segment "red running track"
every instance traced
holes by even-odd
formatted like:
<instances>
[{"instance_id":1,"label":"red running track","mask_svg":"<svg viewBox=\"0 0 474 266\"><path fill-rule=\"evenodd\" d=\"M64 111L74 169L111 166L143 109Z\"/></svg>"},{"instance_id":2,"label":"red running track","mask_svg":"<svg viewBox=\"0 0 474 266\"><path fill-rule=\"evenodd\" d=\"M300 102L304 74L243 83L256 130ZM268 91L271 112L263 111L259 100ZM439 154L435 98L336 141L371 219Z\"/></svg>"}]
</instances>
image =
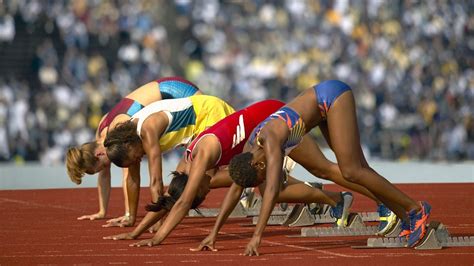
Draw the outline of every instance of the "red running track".
<instances>
[{"instance_id":1,"label":"red running track","mask_svg":"<svg viewBox=\"0 0 474 266\"><path fill-rule=\"evenodd\" d=\"M300 265L368 265L474 265L474 247L456 247L437 250L420 251L406 248L398 249L350 249L351 245L365 245L367 237L289 238L285 235L298 234L300 229L275 226L267 227L262 244L259 250L262 255L258 257L244 257L240 255L249 240L254 228L240 225L252 223L250 218L232 219L224 226L217 242L218 252L192 252L188 249L196 247L212 228L214 222L214 218L186 218L162 245L155 247L128 247L137 240L117 241L105 240L101 237L131 230L130 228L102 228L103 221L76 221L78 216L95 212L97 208L96 189L56 189L52 190L20 190L0 191L0 209L3 217L0 221L0 265L157 265L178 265L182 264L207 265L290 265L296 263ZM474 236L474 220L473 201L474 183L468 184L423 184L397 185L404 191L416 199L429 201L433 208L431 219L442 221L453 236ZM120 189L113 189L108 218L123 214L123 202ZM374 204L362 196L356 195L353 211L375 211ZM202 207L217 207L225 194L224 188L212 192ZM143 188L141 204L145 204L149 199L149 190ZM325 189L340 190L336 185L326 185ZM150 238L152 234L146 233L139 239ZM140 218L144 215L143 206L140 206Z\"/></svg>"}]
</instances>

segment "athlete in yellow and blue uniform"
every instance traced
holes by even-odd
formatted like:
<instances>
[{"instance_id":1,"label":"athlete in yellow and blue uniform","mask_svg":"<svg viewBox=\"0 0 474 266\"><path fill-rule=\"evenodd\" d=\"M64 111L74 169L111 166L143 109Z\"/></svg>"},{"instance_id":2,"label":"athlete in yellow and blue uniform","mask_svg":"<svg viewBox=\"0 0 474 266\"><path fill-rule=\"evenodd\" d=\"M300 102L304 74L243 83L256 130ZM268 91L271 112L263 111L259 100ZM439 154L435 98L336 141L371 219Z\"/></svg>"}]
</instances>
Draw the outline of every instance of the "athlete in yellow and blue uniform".
<instances>
[{"instance_id":1,"label":"athlete in yellow and blue uniform","mask_svg":"<svg viewBox=\"0 0 474 266\"><path fill-rule=\"evenodd\" d=\"M137 133L140 137L143 124L149 116L162 112L165 114L169 122L167 128L159 138L160 148L163 153L179 146L186 146L200 133L213 125L230 114L234 112L233 108L222 100L213 96L198 95L185 98L159 101L151 104L132 116L131 120L137 119Z\"/></svg>"},{"instance_id":2,"label":"athlete in yellow and blue uniform","mask_svg":"<svg viewBox=\"0 0 474 266\"><path fill-rule=\"evenodd\" d=\"M121 167L137 167L142 157L146 154L148 158L148 164L150 173L152 200L156 201L163 192L161 154L179 146L187 146L198 134L235 111L233 108L222 100L213 96L197 95L186 98L157 101L147 106L138 112L128 121L118 125L108 133L104 145L110 161Z\"/></svg>"}]
</instances>

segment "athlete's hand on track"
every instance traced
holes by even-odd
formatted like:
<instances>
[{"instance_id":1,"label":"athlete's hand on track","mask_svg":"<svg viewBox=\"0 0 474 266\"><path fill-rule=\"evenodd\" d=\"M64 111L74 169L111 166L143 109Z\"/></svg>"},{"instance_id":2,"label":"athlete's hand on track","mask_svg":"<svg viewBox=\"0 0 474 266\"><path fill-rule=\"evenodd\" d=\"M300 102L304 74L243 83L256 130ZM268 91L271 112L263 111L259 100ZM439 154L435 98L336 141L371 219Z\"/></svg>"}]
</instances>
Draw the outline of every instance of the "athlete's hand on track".
<instances>
[{"instance_id":1,"label":"athlete's hand on track","mask_svg":"<svg viewBox=\"0 0 474 266\"><path fill-rule=\"evenodd\" d=\"M146 246L150 247L155 246L160 244L160 241L156 240L153 238L149 239L148 239L140 241L136 243L131 244L128 246L133 247L144 247Z\"/></svg>"},{"instance_id":2,"label":"athlete's hand on track","mask_svg":"<svg viewBox=\"0 0 474 266\"><path fill-rule=\"evenodd\" d=\"M130 227L134 225L134 220L129 216L124 216L120 217L108 220L105 225L102 225L102 227Z\"/></svg>"},{"instance_id":3,"label":"athlete's hand on track","mask_svg":"<svg viewBox=\"0 0 474 266\"><path fill-rule=\"evenodd\" d=\"M218 251L215 247L215 239L214 237L208 236L199 244L198 248L190 248L190 251L205 251L209 250L214 252Z\"/></svg>"},{"instance_id":4,"label":"athlete's hand on track","mask_svg":"<svg viewBox=\"0 0 474 266\"><path fill-rule=\"evenodd\" d=\"M89 215L84 215L77 218L77 220L94 220L103 219L105 218L105 214L103 213L98 212L98 213L93 214Z\"/></svg>"},{"instance_id":5,"label":"athlete's hand on track","mask_svg":"<svg viewBox=\"0 0 474 266\"><path fill-rule=\"evenodd\" d=\"M131 233L131 232L127 233L124 233L116 235L109 236L103 237L103 239L114 240L126 240L137 239Z\"/></svg>"},{"instance_id":6,"label":"athlete's hand on track","mask_svg":"<svg viewBox=\"0 0 474 266\"><path fill-rule=\"evenodd\" d=\"M247 245L245 251L242 255L247 256L259 256L259 254L257 248L259 247L260 243L260 238L256 237L253 237L249 243Z\"/></svg>"},{"instance_id":7,"label":"athlete's hand on track","mask_svg":"<svg viewBox=\"0 0 474 266\"><path fill-rule=\"evenodd\" d=\"M115 223L120 222L125 219L126 219L126 218L125 214L124 216L122 216L115 218L110 219L105 222L107 223Z\"/></svg>"}]
</instances>

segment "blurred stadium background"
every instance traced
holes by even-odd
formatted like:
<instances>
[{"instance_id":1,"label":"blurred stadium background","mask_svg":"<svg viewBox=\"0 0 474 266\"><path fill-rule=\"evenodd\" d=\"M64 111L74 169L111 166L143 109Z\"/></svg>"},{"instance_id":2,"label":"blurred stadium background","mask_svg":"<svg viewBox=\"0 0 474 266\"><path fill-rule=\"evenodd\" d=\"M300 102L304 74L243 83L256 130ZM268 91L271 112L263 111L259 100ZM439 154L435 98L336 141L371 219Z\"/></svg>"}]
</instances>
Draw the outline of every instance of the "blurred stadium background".
<instances>
[{"instance_id":1,"label":"blurred stadium background","mask_svg":"<svg viewBox=\"0 0 474 266\"><path fill-rule=\"evenodd\" d=\"M101 116L130 91L154 79L174 75L183 76L198 85L205 93L221 97L237 109L264 98L277 98L287 102L304 89L324 79L341 79L350 84L355 91L362 142L371 159L470 162L474 159L474 33L473 1L342 0L338 1L285 0L273 1L251 0L246 1L188 0L109 0L48 1L44 0L0 0L0 161L21 165L27 162L39 162L43 165L62 165L67 147L91 140ZM322 146L327 146L316 130L313 135Z\"/></svg>"}]
</instances>

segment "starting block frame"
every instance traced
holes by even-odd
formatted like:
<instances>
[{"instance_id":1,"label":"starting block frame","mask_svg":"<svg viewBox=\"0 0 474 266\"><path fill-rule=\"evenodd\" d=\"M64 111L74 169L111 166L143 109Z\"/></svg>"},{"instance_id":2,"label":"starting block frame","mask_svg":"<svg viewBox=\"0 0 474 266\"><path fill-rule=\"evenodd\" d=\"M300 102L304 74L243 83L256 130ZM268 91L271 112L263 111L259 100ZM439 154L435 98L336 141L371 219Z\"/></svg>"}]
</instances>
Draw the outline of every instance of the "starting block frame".
<instances>
[{"instance_id":1,"label":"starting block frame","mask_svg":"<svg viewBox=\"0 0 474 266\"><path fill-rule=\"evenodd\" d=\"M245 208L240 201L229 216L229 218L241 218L258 216L260 212L260 206L258 203L254 206L250 208ZM188 212L188 217L217 217L220 211L220 208L203 208L201 209L193 209ZM284 217L293 211L293 206L288 206L287 210L282 210L276 206L272 212L272 216L280 217L279 216Z\"/></svg>"},{"instance_id":2,"label":"starting block frame","mask_svg":"<svg viewBox=\"0 0 474 266\"><path fill-rule=\"evenodd\" d=\"M351 213L348 219L348 227L306 227L301 229L301 235L290 235L287 237L323 237L346 236L356 236L371 235L375 235L378 230L378 226L366 226L362 220L362 216L357 213Z\"/></svg>"},{"instance_id":3,"label":"starting block frame","mask_svg":"<svg viewBox=\"0 0 474 266\"><path fill-rule=\"evenodd\" d=\"M474 246L474 236L463 236L451 237L448 231L444 225L438 221L431 221L427 228L427 233L420 242L414 249L421 250L428 250L441 249L445 247L468 246ZM392 248L403 248L407 247L407 240L396 237L386 237L382 238L368 238L366 246L354 246L351 248L358 249L369 249Z\"/></svg>"},{"instance_id":4,"label":"starting block frame","mask_svg":"<svg viewBox=\"0 0 474 266\"><path fill-rule=\"evenodd\" d=\"M316 224L321 224L334 223L336 218L331 217L328 212L328 208L323 208L324 213L318 214L312 214L307 205L300 204L296 204L292 210L286 215L277 215L272 213L266 225L280 225L294 227L310 226ZM362 213L358 213L359 218L363 221L379 221L379 216L377 212L364 212ZM253 217L252 225L256 225L258 221L258 217Z\"/></svg>"}]
</instances>

